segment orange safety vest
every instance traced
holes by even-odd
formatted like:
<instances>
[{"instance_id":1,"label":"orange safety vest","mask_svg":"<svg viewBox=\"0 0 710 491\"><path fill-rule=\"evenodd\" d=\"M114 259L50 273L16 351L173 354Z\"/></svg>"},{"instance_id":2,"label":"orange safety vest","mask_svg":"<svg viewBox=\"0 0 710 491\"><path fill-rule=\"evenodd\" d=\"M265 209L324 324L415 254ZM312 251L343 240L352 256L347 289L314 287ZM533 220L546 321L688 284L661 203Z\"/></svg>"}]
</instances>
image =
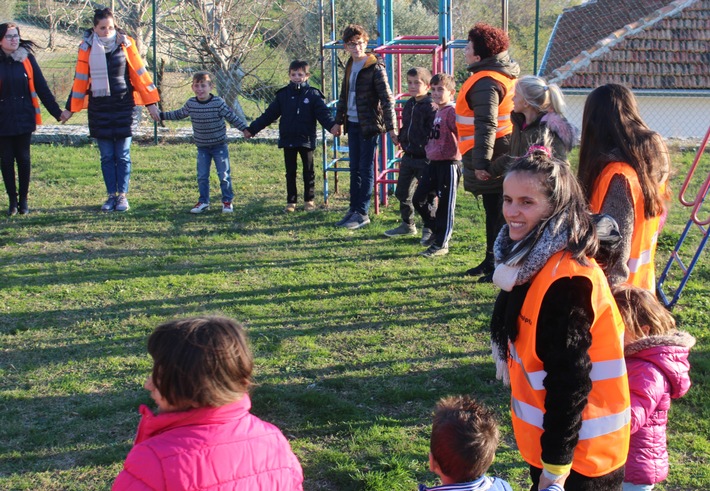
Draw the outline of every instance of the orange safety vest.
<instances>
[{"instance_id":1,"label":"orange safety vest","mask_svg":"<svg viewBox=\"0 0 710 491\"><path fill-rule=\"evenodd\" d=\"M623 175L629 184L633 203L634 219L634 227L631 239L631 249L627 265L629 269L629 276L627 283L650 291L655 294L655 255L661 215L646 219L643 193L636 173L631 166L623 162L612 162L607 164L595 181L589 207L593 213L600 213L612 179L616 175Z\"/></svg>"},{"instance_id":2,"label":"orange safety vest","mask_svg":"<svg viewBox=\"0 0 710 491\"><path fill-rule=\"evenodd\" d=\"M540 439L543 433L546 391L543 384L547 374L535 350L539 311L545 294L555 280L566 277L586 277L593 283L591 304L595 312L591 329L592 342L588 352L593 366L590 375L592 388L582 413L582 424L571 468L584 476L595 477L605 475L623 466L629 449L630 427L630 397L623 350L624 325L602 269L592 260L592 266L582 266L569 256L568 252L562 251L552 256L547 263L534 277L518 317L519 334L515 342L509 344L510 356L509 364L512 395L512 422L517 444L524 460L535 467L542 468Z\"/></svg>"},{"instance_id":3,"label":"orange safety vest","mask_svg":"<svg viewBox=\"0 0 710 491\"><path fill-rule=\"evenodd\" d=\"M28 78L29 88L30 93L33 106L35 110L35 120L38 125L42 124L41 113L38 96L35 89L34 81L34 77L33 70L29 57L28 57L23 60L23 65Z\"/></svg>"},{"instance_id":4,"label":"orange safety vest","mask_svg":"<svg viewBox=\"0 0 710 491\"><path fill-rule=\"evenodd\" d=\"M134 89L133 96L136 105L146 105L158 103L160 99L158 91L136 48L134 39L126 35L127 43L120 45L126 56L130 81ZM70 110L77 113L88 106L88 91L90 86L89 61L90 45L84 41L80 45L70 100Z\"/></svg>"},{"instance_id":5,"label":"orange safety vest","mask_svg":"<svg viewBox=\"0 0 710 491\"><path fill-rule=\"evenodd\" d=\"M474 144L475 127L474 122L474 111L467 105L466 96L470 89L481 79L485 77L490 77L502 84L506 89L506 94L502 101L499 102L497 124L496 139L512 133L513 127L509 117L513 109L513 100L515 80L510 78L500 72L484 70L471 75L464 83L459 92L456 103L456 123L459 139L459 149L462 154L473 148Z\"/></svg>"}]
</instances>

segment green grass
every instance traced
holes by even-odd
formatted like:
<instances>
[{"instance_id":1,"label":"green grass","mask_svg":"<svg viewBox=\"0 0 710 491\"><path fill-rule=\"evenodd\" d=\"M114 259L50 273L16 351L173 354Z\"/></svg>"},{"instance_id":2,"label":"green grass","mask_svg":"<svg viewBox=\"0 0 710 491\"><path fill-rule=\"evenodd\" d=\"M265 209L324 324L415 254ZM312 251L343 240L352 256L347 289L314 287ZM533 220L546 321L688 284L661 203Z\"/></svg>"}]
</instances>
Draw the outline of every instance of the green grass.
<instances>
[{"instance_id":1,"label":"green grass","mask_svg":"<svg viewBox=\"0 0 710 491\"><path fill-rule=\"evenodd\" d=\"M198 216L187 213L197 198L194 167L195 149L190 145L134 146L129 213L102 214L98 210L104 195L96 147L33 146L33 179L29 215L0 219L0 420L0 489L90 490L109 488L131 446L138 419L137 405L151 402L142 385L151 367L144 343L156 324L177 316L222 312L246 324L257 363L253 413L281 427L304 466L307 490L414 490L417 482L436 483L427 461L430 415L435 402L443 395L469 393L493 407L501 420L503 440L491 472L509 479L515 489L526 489L527 472L516 450L508 412L509 392L495 381L486 328L497 291L460 274L482 258L484 219L482 208L469 193L460 193L450 255L432 260L419 257L417 239L386 239L382 233L398 222L397 206L386 207L368 228L353 232L332 227L347 208L347 173L329 207L310 213L284 214L285 186L281 152L273 144L231 144L236 201L234 216L224 216L216 209ZM702 490L710 480L708 319L710 270L706 252L674 312L681 327L698 337L691 359L694 388L671 408L669 433L672 465L670 478L659 490ZM660 241L658 262L665 262L689 213L675 205ZM676 190L693 154L676 154ZM213 201L218 202L218 186L213 182Z\"/></svg>"}]
</instances>

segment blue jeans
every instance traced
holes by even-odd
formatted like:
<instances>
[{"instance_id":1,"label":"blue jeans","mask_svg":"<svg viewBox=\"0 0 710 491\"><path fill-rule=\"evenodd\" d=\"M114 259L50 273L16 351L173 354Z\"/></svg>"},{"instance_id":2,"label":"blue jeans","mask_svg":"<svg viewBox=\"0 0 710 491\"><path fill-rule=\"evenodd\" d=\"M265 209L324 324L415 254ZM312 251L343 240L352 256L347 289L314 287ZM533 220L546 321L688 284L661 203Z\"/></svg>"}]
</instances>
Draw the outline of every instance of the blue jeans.
<instances>
[{"instance_id":1,"label":"blue jeans","mask_svg":"<svg viewBox=\"0 0 710 491\"><path fill-rule=\"evenodd\" d=\"M214 160L215 166L219 179L223 202L229 202L233 201L233 191L231 181L228 145L226 144L217 145L210 147L197 147L197 176L199 195L199 203L210 203L210 192L209 177L211 161Z\"/></svg>"},{"instance_id":2,"label":"blue jeans","mask_svg":"<svg viewBox=\"0 0 710 491\"><path fill-rule=\"evenodd\" d=\"M373 162L375 151L377 147L379 139L379 135L368 137L362 137L359 123L354 123L349 121L347 126L348 134L348 142L350 163L350 210L357 212L363 215L367 215L370 205L370 201L373 193L374 175L374 167Z\"/></svg>"},{"instance_id":3,"label":"blue jeans","mask_svg":"<svg viewBox=\"0 0 710 491\"><path fill-rule=\"evenodd\" d=\"M107 194L114 195L115 193L124 194L128 192L131 169L131 164L130 147L132 139L130 136L126 138L110 139L97 139L100 155L102 173L106 187Z\"/></svg>"},{"instance_id":4,"label":"blue jeans","mask_svg":"<svg viewBox=\"0 0 710 491\"><path fill-rule=\"evenodd\" d=\"M629 483L624 481L623 486L623 491L650 491L654 488L655 484L637 484L639 485Z\"/></svg>"}]
</instances>

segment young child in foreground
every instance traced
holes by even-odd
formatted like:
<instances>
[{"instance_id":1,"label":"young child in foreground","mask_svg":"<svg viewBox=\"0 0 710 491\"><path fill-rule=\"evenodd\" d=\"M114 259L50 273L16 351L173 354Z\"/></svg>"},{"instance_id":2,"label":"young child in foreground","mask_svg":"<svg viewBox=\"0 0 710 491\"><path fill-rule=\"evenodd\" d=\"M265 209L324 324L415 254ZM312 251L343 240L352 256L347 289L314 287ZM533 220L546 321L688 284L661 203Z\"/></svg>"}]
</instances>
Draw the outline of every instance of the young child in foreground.
<instances>
[{"instance_id":1,"label":"young child in foreground","mask_svg":"<svg viewBox=\"0 0 710 491\"><path fill-rule=\"evenodd\" d=\"M429 247L420 254L426 257L442 256L448 253L449 242L453 229L457 189L461 174L461 154L459 150L454 99L455 91L455 81L451 75L441 73L432 77L430 89L433 101L438 107L426 147L426 156L430 163L423 171L413 198L413 204L423 220L425 228L434 231L428 241L422 240L422 245ZM438 197L438 204L434 206L431 197L432 192Z\"/></svg>"},{"instance_id":2,"label":"young child in foreground","mask_svg":"<svg viewBox=\"0 0 710 491\"><path fill-rule=\"evenodd\" d=\"M511 486L501 478L485 476L486 472L494 460L499 440L499 431L496 419L491 411L468 396L454 396L441 399L435 409L432 428L429 457L430 469L441 478L442 485L429 488L420 483L418 491L512 491ZM547 491L564 491L560 485L554 485Z\"/></svg>"},{"instance_id":3,"label":"young child in foreground","mask_svg":"<svg viewBox=\"0 0 710 491\"><path fill-rule=\"evenodd\" d=\"M407 71L407 86L410 97L404 105L402 112L402 124L398 135L399 143L403 152L399 166L399 170L395 196L400 202L401 223L396 227L385 232L385 236L392 237L413 235L417 233L415 222L415 211L412 200L419 180L424 170L429 164L425 148L433 123L437 108L428 92L430 87L431 73L424 67L414 67ZM429 242L432 233L430 229L424 228L422 234L422 243Z\"/></svg>"},{"instance_id":4,"label":"young child in foreground","mask_svg":"<svg viewBox=\"0 0 710 491\"><path fill-rule=\"evenodd\" d=\"M302 491L303 471L280 429L250 414L251 402L248 394L253 366L252 357L243 328L233 320L221 317L202 317L175 320L158 326L148 339L148 350L153 359L153 368L144 385L159 409L156 415L143 404L140 408L141 418L134 444L112 488L116 491L126 490L245 489L259 491Z\"/></svg>"},{"instance_id":5,"label":"young child in foreground","mask_svg":"<svg viewBox=\"0 0 710 491\"><path fill-rule=\"evenodd\" d=\"M209 177L211 161L214 160L215 166L219 180L222 194L222 213L229 213L234 212L232 202L234 197L231 179L229 153L227 142L225 119L242 131L247 128L247 124L233 112L222 98L210 94L213 88L212 75L204 70L193 74L192 90L196 95L187 101L181 109L173 111L160 113L160 120L179 120L190 117L193 130L193 136L197 149L197 178L199 194L198 201L190 211L195 214L204 212L210 205L210 188Z\"/></svg>"},{"instance_id":6,"label":"young child in foreground","mask_svg":"<svg viewBox=\"0 0 710 491\"><path fill-rule=\"evenodd\" d=\"M689 334L675 329L675 321L672 316L658 301L652 293L644 289L623 283L614 289L614 296L625 324L624 349L631 399L631 432L629 453L625 467L624 491L650 491L655 484L666 479L669 468L669 458L667 450L666 430L671 399L681 398L689 389L691 384L689 376L690 365L688 360L689 352L695 343L695 338Z\"/></svg>"},{"instance_id":7,"label":"young child in foreground","mask_svg":"<svg viewBox=\"0 0 710 491\"><path fill-rule=\"evenodd\" d=\"M262 115L252 122L245 132L245 137L250 138L280 117L278 147L283 149L286 172L287 196L286 212L295 212L298 196L296 180L297 172L297 157L300 155L303 166L304 200L304 211L312 211L316 209L314 201L315 192L314 151L316 144L316 122L320 122L323 127L332 133L335 122L320 90L312 87L307 83L310 76L308 61L295 60L290 63L288 72L290 83L276 92L275 98Z\"/></svg>"}]
</instances>

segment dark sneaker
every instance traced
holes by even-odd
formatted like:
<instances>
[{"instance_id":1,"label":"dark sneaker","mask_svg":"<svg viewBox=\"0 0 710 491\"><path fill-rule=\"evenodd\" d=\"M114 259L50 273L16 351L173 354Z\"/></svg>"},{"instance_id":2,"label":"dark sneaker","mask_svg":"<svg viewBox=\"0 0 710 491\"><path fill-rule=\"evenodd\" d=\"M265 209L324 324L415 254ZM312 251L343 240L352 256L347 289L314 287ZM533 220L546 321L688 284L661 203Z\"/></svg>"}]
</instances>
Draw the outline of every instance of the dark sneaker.
<instances>
[{"instance_id":1,"label":"dark sneaker","mask_svg":"<svg viewBox=\"0 0 710 491\"><path fill-rule=\"evenodd\" d=\"M349 210L342 219L337 222L336 222L335 226L341 227L346 225L345 224L349 222L355 212L353 210Z\"/></svg>"},{"instance_id":2,"label":"dark sneaker","mask_svg":"<svg viewBox=\"0 0 710 491\"><path fill-rule=\"evenodd\" d=\"M493 272L491 272L480 277L477 281L479 283L492 283L493 281Z\"/></svg>"},{"instance_id":3,"label":"dark sneaker","mask_svg":"<svg viewBox=\"0 0 710 491\"><path fill-rule=\"evenodd\" d=\"M369 216L367 214L363 215L357 212L354 212L351 217L350 220L343 225L346 228L350 230L355 230L365 226L369 224L370 222Z\"/></svg>"},{"instance_id":4,"label":"dark sneaker","mask_svg":"<svg viewBox=\"0 0 710 491\"><path fill-rule=\"evenodd\" d=\"M465 273L465 275L470 276L476 276L492 274L494 270L494 266L489 260L484 260L482 263L475 267L468 269Z\"/></svg>"},{"instance_id":5,"label":"dark sneaker","mask_svg":"<svg viewBox=\"0 0 710 491\"><path fill-rule=\"evenodd\" d=\"M228 201L224 201L226 202L223 202L222 213L233 213L234 209L233 208L232 202Z\"/></svg>"},{"instance_id":6,"label":"dark sneaker","mask_svg":"<svg viewBox=\"0 0 710 491\"><path fill-rule=\"evenodd\" d=\"M398 227L385 231L384 235L388 237L404 236L409 235L414 235L417 233L416 224L409 224L402 222Z\"/></svg>"},{"instance_id":7,"label":"dark sneaker","mask_svg":"<svg viewBox=\"0 0 710 491\"><path fill-rule=\"evenodd\" d=\"M120 195L116 197L115 206L115 211L124 212L131 208L130 207L130 206L127 199L125 195Z\"/></svg>"},{"instance_id":8,"label":"dark sneaker","mask_svg":"<svg viewBox=\"0 0 710 491\"><path fill-rule=\"evenodd\" d=\"M9 205L8 212L8 216L12 216L17 215L18 211L17 203L12 203Z\"/></svg>"},{"instance_id":9,"label":"dark sneaker","mask_svg":"<svg viewBox=\"0 0 710 491\"><path fill-rule=\"evenodd\" d=\"M26 200L21 199L19 202L19 214L24 215L28 214L29 212L28 204Z\"/></svg>"},{"instance_id":10,"label":"dark sneaker","mask_svg":"<svg viewBox=\"0 0 710 491\"><path fill-rule=\"evenodd\" d=\"M433 244L424 251L420 253L421 256L426 257L433 257L446 255L449 252L448 247L440 247Z\"/></svg>"},{"instance_id":11,"label":"dark sneaker","mask_svg":"<svg viewBox=\"0 0 710 491\"><path fill-rule=\"evenodd\" d=\"M197 214L201 213L206 210L209 206L209 203L207 203L197 202L194 207L190 210L190 213Z\"/></svg>"},{"instance_id":12,"label":"dark sneaker","mask_svg":"<svg viewBox=\"0 0 710 491\"><path fill-rule=\"evenodd\" d=\"M101 211L107 212L111 212L114 211L116 204L116 196L112 195L107 197L107 199L101 208Z\"/></svg>"},{"instance_id":13,"label":"dark sneaker","mask_svg":"<svg viewBox=\"0 0 710 491\"><path fill-rule=\"evenodd\" d=\"M427 247L433 245L435 238L431 229L425 227L422 231L421 245Z\"/></svg>"}]
</instances>

